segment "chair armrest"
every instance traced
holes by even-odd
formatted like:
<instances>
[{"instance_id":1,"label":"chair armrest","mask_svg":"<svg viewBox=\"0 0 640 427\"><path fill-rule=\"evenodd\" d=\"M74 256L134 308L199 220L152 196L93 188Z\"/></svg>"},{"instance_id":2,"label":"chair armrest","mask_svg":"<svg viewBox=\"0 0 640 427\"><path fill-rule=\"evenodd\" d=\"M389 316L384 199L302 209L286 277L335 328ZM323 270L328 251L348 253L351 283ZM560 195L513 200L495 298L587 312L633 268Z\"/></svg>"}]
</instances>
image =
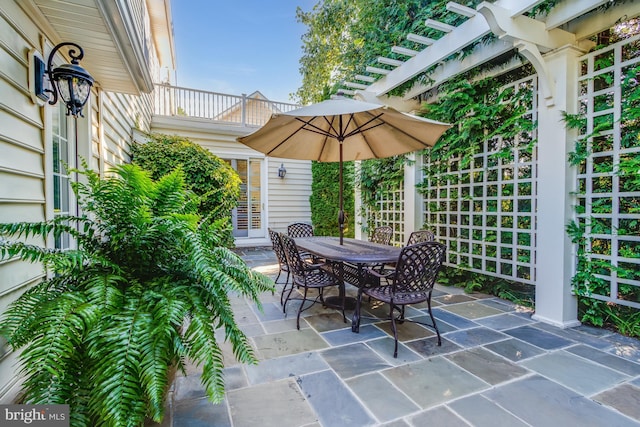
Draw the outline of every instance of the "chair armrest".
<instances>
[{"instance_id":1,"label":"chair armrest","mask_svg":"<svg viewBox=\"0 0 640 427\"><path fill-rule=\"evenodd\" d=\"M365 273L370 274L375 277L383 279L387 279L392 276L395 272L395 270L388 270L388 272L384 274L373 269L369 268L365 268Z\"/></svg>"}]
</instances>

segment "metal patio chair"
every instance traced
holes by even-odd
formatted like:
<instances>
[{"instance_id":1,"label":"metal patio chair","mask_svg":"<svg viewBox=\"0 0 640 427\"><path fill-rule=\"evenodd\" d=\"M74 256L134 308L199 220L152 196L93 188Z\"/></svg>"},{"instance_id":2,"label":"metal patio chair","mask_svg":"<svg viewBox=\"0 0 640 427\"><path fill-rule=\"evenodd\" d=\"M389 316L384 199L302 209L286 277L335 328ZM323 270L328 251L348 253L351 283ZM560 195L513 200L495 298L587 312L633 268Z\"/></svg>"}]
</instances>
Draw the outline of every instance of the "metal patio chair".
<instances>
[{"instance_id":1,"label":"metal patio chair","mask_svg":"<svg viewBox=\"0 0 640 427\"><path fill-rule=\"evenodd\" d=\"M375 286L359 288L355 319L357 331L360 320L360 307L363 293L372 298L389 304L389 319L391 323L395 342L394 353L394 358L397 358L398 346L398 339L396 322L410 321L428 326L435 330L438 340L438 346L441 346L441 338L431 308L431 296L437 275L444 260L446 246L438 242L423 242L404 247L399 256L395 269L384 274L374 269L367 269L366 273L373 279L378 278L380 284ZM417 304L427 301L428 313L431 319L431 324L405 319L405 307L409 304Z\"/></svg>"},{"instance_id":2,"label":"metal patio chair","mask_svg":"<svg viewBox=\"0 0 640 427\"><path fill-rule=\"evenodd\" d=\"M388 226L379 226L374 229L370 241L372 242L386 245L390 245L392 234L393 236L393 231L392 227Z\"/></svg>"},{"instance_id":3,"label":"metal patio chair","mask_svg":"<svg viewBox=\"0 0 640 427\"><path fill-rule=\"evenodd\" d=\"M407 246L416 244L417 243L431 241L435 241L435 235L432 231L428 230L419 230L411 233L409 237L407 242Z\"/></svg>"},{"instance_id":4,"label":"metal patio chair","mask_svg":"<svg viewBox=\"0 0 640 427\"><path fill-rule=\"evenodd\" d=\"M302 312L312 307L318 300L324 304L323 290L327 287L341 285L339 278L328 269L326 262L317 263L311 264L303 259L293 239L283 234L279 234L281 238L292 277L292 285L284 301L284 305L283 309L286 314L286 304L291 299L296 299L301 300L297 315L297 329L300 329L300 316ZM304 289L303 298L291 298L292 291L295 286ZM309 289L318 289L318 296L311 300L307 298ZM305 302L312 301L312 304L305 308ZM344 321L346 321L343 305L342 312Z\"/></svg>"},{"instance_id":5,"label":"metal patio chair","mask_svg":"<svg viewBox=\"0 0 640 427\"><path fill-rule=\"evenodd\" d=\"M283 286L281 294L281 305L285 306L284 305L284 297L289 281L290 275L290 271L289 267L287 263L286 255L284 249L279 233L269 228L268 230L272 244L273 251L276 255L278 261L279 267L278 275L275 280L275 283L278 283L280 276L283 272L286 272L286 279Z\"/></svg>"},{"instance_id":6,"label":"metal patio chair","mask_svg":"<svg viewBox=\"0 0 640 427\"><path fill-rule=\"evenodd\" d=\"M311 224L298 222L299 223L293 223L288 225L287 230L287 235L292 238L303 237L313 237L314 235L313 227Z\"/></svg>"}]
</instances>

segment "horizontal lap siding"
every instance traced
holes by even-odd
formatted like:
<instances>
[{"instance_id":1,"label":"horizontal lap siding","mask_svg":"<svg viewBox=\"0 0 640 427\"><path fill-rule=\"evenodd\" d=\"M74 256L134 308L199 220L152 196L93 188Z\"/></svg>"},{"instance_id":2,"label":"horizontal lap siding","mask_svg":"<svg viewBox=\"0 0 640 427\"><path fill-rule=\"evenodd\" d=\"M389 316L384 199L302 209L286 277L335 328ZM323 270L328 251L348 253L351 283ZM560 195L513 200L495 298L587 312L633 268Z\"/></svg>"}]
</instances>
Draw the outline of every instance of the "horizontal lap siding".
<instances>
[{"instance_id":1,"label":"horizontal lap siding","mask_svg":"<svg viewBox=\"0 0 640 427\"><path fill-rule=\"evenodd\" d=\"M39 40L39 31L15 2L0 2L0 222L41 221L45 219L45 184L43 127L42 108L31 101L28 85L28 52L37 47ZM25 290L43 277L41 266L15 260L0 261L0 313ZM16 396L18 377L17 353L11 352L4 342L0 342L0 403L8 403ZM37 240L29 243L42 243Z\"/></svg>"},{"instance_id":2,"label":"horizontal lap siding","mask_svg":"<svg viewBox=\"0 0 640 427\"><path fill-rule=\"evenodd\" d=\"M311 211L309 199L311 192L312 177L310 161L270 158L268 171L269 183L268 211L269 215L268 226L277 231L285 231L288 224L292 222L311 222ZM279 179L277 171L282 163L287 171L285 179Z\"/></svg>"}]
</instances>

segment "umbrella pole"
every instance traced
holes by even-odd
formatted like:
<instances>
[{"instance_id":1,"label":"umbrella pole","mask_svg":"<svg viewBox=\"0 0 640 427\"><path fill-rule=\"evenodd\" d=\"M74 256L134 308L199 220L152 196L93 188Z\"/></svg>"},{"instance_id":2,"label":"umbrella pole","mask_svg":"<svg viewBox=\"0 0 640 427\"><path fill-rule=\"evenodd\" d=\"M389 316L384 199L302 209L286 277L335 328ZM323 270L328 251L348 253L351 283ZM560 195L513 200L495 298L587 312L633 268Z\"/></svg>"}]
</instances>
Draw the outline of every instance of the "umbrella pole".
<instances>
[{"instance_id":1,"label":"umbrella pole","mask_svg":"<svg viewBox=\"0 0 640 427\"><path fill-rule=\"evenodd\" d=\"M338 215L339 227L340 245L343 245L344 226L344 222L343 197L343 141L341 138L339 141L339 211Z\"/></svg>"}]
</instances>

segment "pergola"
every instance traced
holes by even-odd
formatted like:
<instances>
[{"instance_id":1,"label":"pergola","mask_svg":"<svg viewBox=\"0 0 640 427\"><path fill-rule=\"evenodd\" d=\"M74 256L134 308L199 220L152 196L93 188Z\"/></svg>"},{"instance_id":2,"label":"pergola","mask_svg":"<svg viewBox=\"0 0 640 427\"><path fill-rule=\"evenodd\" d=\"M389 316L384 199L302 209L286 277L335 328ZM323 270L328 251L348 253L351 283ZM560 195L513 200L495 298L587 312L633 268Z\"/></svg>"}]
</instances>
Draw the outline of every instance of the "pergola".
<instances>
[{"instance_id":1,"label":"pergola","mask_svg":"<svg viewBox=\"0 0 640 427\"><path fill-rule=\"evenodd\" d=\"M537 74L539 91L538 110L536 245L536 320L563 327L578 326L576 297L572 295L571 280L575 270L575 249L564 228L576 216L574 211L577 170L566 161L577 137L576 130L565 128L563 113L576 114L578 109L580 59L594 44L586 38L613 26L624 17L629 19L640 15L640 5L635 2L622 3L603 10L596 10L611 2L607 0L586 0L564 1L557 5L545 16L530 16L526 13L544 0L498 0L492 3L482 2L475 10L453 2L447 4L447 11L469 18L457 27L429 19L424 24L445 34L437 40L409 33L407 40L425 46L420 51L394 46L392 52L409 58L405 61L380 56L377 61L393 68L367 67L368 76L357 75L358 82L345 82L343 92L371 102L383 102L407 111L417 107L416 98L452 78L513 51L519 52L534 68ZM415 84L401 99L386 96L391 90L429 70L430 84ZM462 59L449 59L489 33L498 37L489 45L479 44ZM496 76L522 66L525 62L517 57L489 71ZM417 220L406 213L416 209L415 195L409 195L405 201L405 220L416 226ZM405 176L416 177L415 171L410 171Z\"/></svg>"}]
</instances>

